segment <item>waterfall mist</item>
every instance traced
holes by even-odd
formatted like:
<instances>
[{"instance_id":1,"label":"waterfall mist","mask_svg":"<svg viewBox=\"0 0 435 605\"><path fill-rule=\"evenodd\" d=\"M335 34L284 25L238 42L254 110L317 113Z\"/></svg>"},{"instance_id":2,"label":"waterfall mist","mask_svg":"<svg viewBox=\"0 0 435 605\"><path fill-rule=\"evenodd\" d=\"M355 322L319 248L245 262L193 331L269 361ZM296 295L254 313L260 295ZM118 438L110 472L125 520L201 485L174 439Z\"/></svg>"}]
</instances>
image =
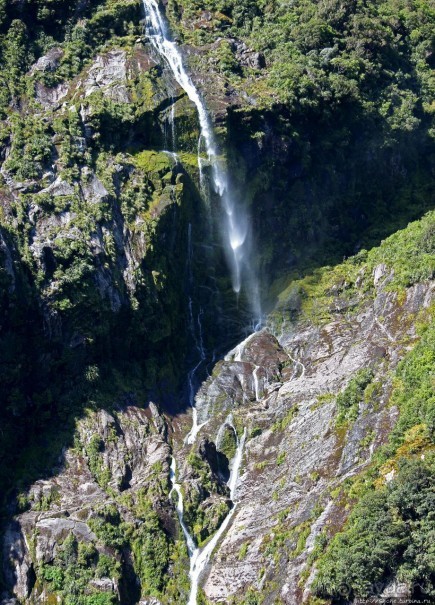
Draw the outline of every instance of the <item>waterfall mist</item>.
<instances>
[{"instance_id":1,"label":"waterfall mist","mask_svg":"<svg viewBox=\"0 0 435 605\"><path fill-rule=\"evenodd\" d=\"M261 306L259 285L253 266L253 257L251 223L247 210L240 200L235 199L227 170L218 148L212 125L203 100L184 67L180 51L171 39L166 22L161 13L156 0L143 0L146 20L146 33L149 41L159 55L164 58L177 82L184 90L197 109L200 127L200 137L198 145L198 163L203 187L204 179L203 174L204 162L200 152L205 149L211 169L212 189L221 201L221 215L219 228L224 246L225 254L230 271L233 290L238 296L243 289L251 310L254 325L261 325Z\"/></svg>"}]
</instances>

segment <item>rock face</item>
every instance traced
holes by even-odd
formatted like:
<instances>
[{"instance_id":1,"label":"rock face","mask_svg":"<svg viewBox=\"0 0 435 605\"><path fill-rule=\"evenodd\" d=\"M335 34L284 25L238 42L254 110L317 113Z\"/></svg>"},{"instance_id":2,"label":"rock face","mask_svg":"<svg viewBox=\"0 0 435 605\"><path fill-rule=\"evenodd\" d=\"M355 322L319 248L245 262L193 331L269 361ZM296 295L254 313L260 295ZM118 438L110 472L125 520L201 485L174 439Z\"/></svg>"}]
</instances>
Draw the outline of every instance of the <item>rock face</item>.
<instances>
[{"instance_id":1,"label":"rock face","mask_svg":"<svg viewBox=\"0 0 435 605\"><path fill-rule=\"evenodd\" d=\"M47 589L41 590L35 584L36 578L35 569L49 569L54 565L67 538L73 536L78 544L96 549L94 557L112 557L121 564L128 576L129 553L117 551L94 521L109 507L119 512L121 522L128 522L133 526L141 521L135 517L135 502L143 496L144 486L149 491L153 482L160 481L167 486L168 464L170 450L166 438L166 426L155 405L152 403L145 409L129 405L110 413L106 411L92 412L78 423L75 448L66 451L61 462L61 471L50 479L37 481L28 492L24 504L29 510L19 515L6 528L3 552L5 578L12 593L20 600L31 598L32 603L46 603ZM91 583L98 592L109 592L129 601L129 597L119 582L119 578L96 576ZM151 505L155 507L168 531L175 532L173 513L168 501L161 501L158 492L151 498Z\"/></svg>"},{"instance_id":2,"label":"rock face","mask_svg":"<svg viewBox=\"0 0 435 605\"><path fill-rule=\"evenodd\" d=\"M229 354L216 367L211 378L202 386L196 398L196 403L200 422L205 422L208 418L218 415L220 411L231 412L235 407L263 398L266 393L271 392L281 386L283 379L291 373L293 369L297 372L297 363L292 361L281 347L275 337L265 332L258 335L251 335Z\"/></svg>"},{"instance_id":3,"label":"rock face","mask_svg":"<svg viewBox=\"0 0 435 605\"><path fill-rule=\"evenodd\" d=\"M215 363L224 342L235 342L246 302L231 291L213 219L220 211L212 196L203 194L211 168L203 157L198 169L198 118L193 105L143 39L140 1L125 0L101 3L79 2L55 37L38 29L38 45L51 44L65 33L65 42L26 64L26 87L12 80L0 110L0 485L5 485L6 529L1 543L6 605L47 605L78 597L72 605L182 605L188 601L189 565L185 531L203 548L231 513L230 521L200 579L203 601L244 605L259 594L264 605L309 603L316 572L313 562L319 536L341 530L350 509L343 495L347 482L364 471L395 425L399 411L389 403L394 369L419 338L416 322L433 301L433 227L425 235L425 252L410 275L384 258L368 269L362 268L351 287L345 276L330 282L328 308L313 295L304 311L307 293L294 288L260 331L250 335ZM320 257L322 246L352 254L357 236L340 246L349 224L359 233L380 201L389 200L398 180L405 182L406 203L415 184L406 168L415 164L411 146L410 158L374 152L378 139L360 148L360 127L347 130L343 147L324 142L317 123L276 102L268 86L266 56L225 33L232 21L223 13L203 10L180 13L185 35L184 58L218 128L216 134L234 177L234 193L247 203L261 252L256 260L271 280ZM338 397L361 371L368 371L370 396L360 398L343 424ZM187 438L192 415L178 413L196 386L198 367L206 376L195 396L199 432L193 444ZM409 586L392 577L382 596L408 597ZM164 3L177 35L178 3ZM230 484L238 452L243 454L240 480ZM342 178L343 148L350 151L348 179ZM321 49L318 57L328 64L338 48ZM179 522L180 504L173 481L180 485L184 527ZM419 196L427 165L416 170ZM72 43L85 32L80 57ZM395 480L395 468L381 476L386 484ZM176 459L177 477L170 476L170 458ZM26 10L23 2L14 2L13 13ZM318 276L313 272L308 285L315 290ZM368 182L376 167L382 177ZM375 189L386 182L386 197ZM391 287L398 271L400 288ZM306 88L311 76L302 69Z\"/></svg>"},{"instance_id":4,"label":"rock face","mask_svg":"<svg viewBox=\"0 0 435 605\"><path fill-rule=\"evenodd\" d=\"M68 536L73 535L78 544L92 545L98 556L114 557L122 571L115 578L97 575L90 581L93 589L118 595L122 602L136 602L125 586L140 575L136 550L133 559L128 546L118 550L102 531L101 511L114 510L131 533L142 526L139 504L145 492L168 537L183 539L177 525L174 503L169 496L169 472L170 442L176 453L179 483L183 486L184 520L199 543L215 532L231 508L227 483L238 435L246 428L248 436L243 455L242 473L235 496L237 505L230 524L201 581L209 603L242 602L247 590L259 591L265 604L274 603L277 598L288 605L299 605L309 599L314 572L307 561L319 535L326 529L334 533L342 527L348 513L338 495L346 480L365 470L377 448L384 443L397 417L397 409L388 405L391 375L407 348L415 341L415 318L432 304L435 284L427 281L408 288L404 297L388 289L388 273L377 266L374 275L374 300L363 296L350 322L349 306L336 312L333 320L319 326L303 320L286 324L277 335L274 315L269 326L247 337L215 366L211 377L205 381L195 399L199 417L204 422L193 449L183 442L183 427L174 423L175 433L169 434L165 420L152 402L145 410L131 404L108 411L91 412L78 423L74 448L65 451L58 474L33 484L21 506L29 507L8 524L4 542L5 576L12 594L26 602L45 603L52 584L48 583L42 588L35 581L41 569L51 569L61 555ZM360 402L355 421L342 427L338 425L336 396L362 368L372 370L373 397ZM385 595L407 595L407 586L394 581L385 588ZM182 603L186 595L167 602ZM160 602L142 598L141 602Z\"/></svg>"},{"instance_id":5,"label":"rock face","mask_svg":"<svg viewBox=\"0 0 435 605\"><path fill-rule=\"evenodd\" d=\"M331 495L346 479L360 473L368 463L377 447L384 442L397 417L395 409L388 407L390 375L404 352L404 342L413 342L416 310L427 308L433 298L434 284L420 284L408 289L404 303L398 303L396 294L386 291L387 279L380 285L378 268L375 272L376 295L373 303L365 304L350 323L345 312L338 312L334 321L321 327L298 325L283 331L278 340L265 330L251 336L229 354L216 368L197 396L198 411L201 418L212 417L201 431L211 437L222 416L232 409L238 426L248 426L252 436L246 444L243 471L237 493L238 505L230 527L212 562L203 586L209 602L228 602L233 597L242 595L249 587L257 589L266 603L274 603L277 597L288 605L298 605L309 597L309 580L304 591L300 578L318 534L326 527L341 528L347 513ZM337 429L335 396L358 371L368 367L373 369L375 382L383 387L374 400L360 404L357 419L347 431ZM258 377L257 398L254 385L254 371Z\"/></svg>"}]
</instances>

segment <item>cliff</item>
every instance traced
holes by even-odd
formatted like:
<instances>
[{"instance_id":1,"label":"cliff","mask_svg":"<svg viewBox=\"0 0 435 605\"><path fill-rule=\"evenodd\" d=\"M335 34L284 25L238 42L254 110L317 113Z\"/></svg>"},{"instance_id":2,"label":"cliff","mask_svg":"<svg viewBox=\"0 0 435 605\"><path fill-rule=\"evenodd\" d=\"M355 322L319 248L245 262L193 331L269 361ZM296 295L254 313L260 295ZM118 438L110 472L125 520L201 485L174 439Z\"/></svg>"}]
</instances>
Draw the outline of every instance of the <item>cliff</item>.
<instances>
[{"instance_id":1,"label":"cliff","mask_svg":"<svg viewBox=\"0 0 435 605\"><path fill-rule=\"evenodd\" d=\"M144 32L143 6L134 0L71 3L0 1L1 90L0 95L0 481L2 496L2 597L4 604L61 602L70 605L187 604L191 578L185 530L201 549L211 543L225 519L228 523L199 579L198 603L270 604L341 603L372 595L430 597L434 595L430 488L433 483L433 279L435 275L433 193L432 14L425 3L294 3L290 12L285 4L169 2L162 6L191 77L207 105L235 198L240 199L253 227L252 268L259 277L264 313L262 330L252 332L248 291L234 295L222 245L222 212L217 193L210 190L213 167L198 146L200 126L196 109ZM170 466L176 458L185 532ZM236 490L229 489L238 450L243 453ZM194 402L199 425L195 440L190 432Z\"/></svg>"}]
</instances>

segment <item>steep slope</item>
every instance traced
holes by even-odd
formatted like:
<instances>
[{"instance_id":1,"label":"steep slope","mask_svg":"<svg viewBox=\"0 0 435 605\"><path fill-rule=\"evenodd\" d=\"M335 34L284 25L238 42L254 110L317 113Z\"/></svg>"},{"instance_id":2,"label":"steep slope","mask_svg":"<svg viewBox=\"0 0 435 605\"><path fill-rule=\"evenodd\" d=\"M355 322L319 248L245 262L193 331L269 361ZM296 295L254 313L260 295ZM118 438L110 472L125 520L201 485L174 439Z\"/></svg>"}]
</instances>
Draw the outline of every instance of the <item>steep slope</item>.
<instances>
[{"instance_id":1,"label":"steep slope","mask_svg":"<svg viewBox=\"0 0 435 605\"><path fill-rule=\"evenodd\" d=\"M49 480L37 482L18 502L29 511L16 515L6 534L4 559L10 588L25 602L47 602L53 592L72 603L93 603L93 591L100 591L102 602L138 602L133 577L140 578L143 603L154 594L159 603L187 603L187 554L184 536L176 520L174 501L169 496L170 444L178 462L178 477L184 501L184 521L197 542L203 545L219 526L229 511L228 464L234 456L237 434L246 431L241 477L233 498L237 501L230 523L201 578L200 602L275 603L295 604L310 599L311 589L325 596L363 596L388 590L393 594L430 595L434 589L423 567L412 558L410 538L408 553L389 542L383 548L384 567L373 572L367 561L356 578L335 576L337 557L346 556L350 567L354 553L341 554L333 536L343 528L351 508L360 498L381 497L388 488L413 490L420 465L432 473L434 368L433 309L435 258L433 251L434 213L430 214L369 252L364 251L335 268L327 268L289 286L265 329L249 336L217 364L195 398L200 422L205 422L193 446L185 442L189 418L173 418L169 435L153 404L146 410L122 405L112 414L92 411L78 424L74 449L66 453L59 473ZM430 540L430 510L419 509L420 541ZM382 531L387 533L392 522L381 516ZM313 564L321 555L320 574L316 579ZM377 508L371 513L376 524Z\"/></svg>"},{"instance_id":2,"label":"steep slope","mask_svg":"<svg viewBox=\"0 0 435 605\"><path fill-rule=\"evenodd\" d=\"M192 247L200 248L208 234L208 212L200 194L196 153L198 116L182 90L154 61L150 47L144 48L141 5L135 2L105 3L90 6L86 3L71 12L68 3L58 3L45 11L44 4L32 5L30 11L13 3L6 3L3 44L3 75L11 74L2 107L1 226L2 329L1 334L1 481L8 487L17 474L43 473L46 455L58 456L63 445L70 441L75 418L92 399L96 407L134 393L133 398L146 392L174 410L185 405L182 393L190 360L189 296L195 313L200 304L216 325L207 331L205 343L214 346L217 334L224 341L227 328L216 314L219 289L223 297L229 280L210 266L208 253L192 255ZM176 128L178 157L166 152ZM33 469L40 457L45 460L39 469ZM222 277L218 289L211 281ZM199 282L204 290L193 292ZM22 448L35 447L32 454Z\"/></svg>"},{"instance_id":3,"label":"steep slope","mask_svg":"<svg viewBox=\"0 0 435 605\"><path fill-rule=\"evenodd\" d=\"M201 549L221 538L200 578L198 601L246 603L345 601L385 590L416 596L433 595L433 558L431 552L430 484L433 478L433 331L434 219L432 213L376 247L339 262L363 247L369 248L433 207L433 12L427 2L329 2L261 3L167 2L165 9L187 66L210 111L233 191L251 220L256 248L249 261L261 279L263 301L270 311L261 332L247 336L249 301L234 294L216 222L220 219L219 198L206 190L213 168L198 148L199 121L194 107L145 37L142 3L135 0L87 2L1 0L0 5L0 488L2 503L4 603L65 603L69 605L186 603L189 597L189 559L170 471L175 456L185 529ZM192 440L190 405L195 392L200 431ZM366 510L373 527L387 530L375 533L363 523ZM231 481L239 461L243 470L239 482Z\"/></svg>"},{"instance_id":4,"label":"steep slope","mask_svg":"<svg viewBox=\"0 0 435 605\"><path fill-rule=\"evenodd\" d=\"M433 215L389 239L378 249L362 253L334 269L324 270L291 287L282 297L281 308L272 314L269 329L253 335L226 356L199 392L196 406L212 419L202 429L203 438L216 439L217 426L231 410L238 430L247 426L249 438L246 444L244 470L238 490L238 502L231 526L216 555L204 583L204 593L210 602L251 603L299 603L309 598L313 563L334 534L342 528L352 504L375 486L380 495L386 481L392 481L404 458L418 461L426 458L429 471L433 473L433 292L434 255L425 252L424 243L433 237ZM404 546L383 545L384 566L373 571L369 559L370 542L361 538L353 553L342 549L330 563L327 554L316 590L324 596L363 597L381 593L406 559ZM407 565L413 572L403 576L405 594L419 596L418 585L427 596L433 593L433 581L426 578L434 563L430 559L425 570L409 552ZM418 511L423 525L421 540L430 541L431 523L428 509ZM358 571L336 571L341 556L344 568L359 564ZM358 549L364 545L367 562L358 563ZM412 384L422 386L410 402ZM411 491L414 478L411 471L405 481ZM385 524L383 531L388 532L388 519L380 518ZM372 542L379 536L372 525ZM362 519L371 510L361 508ZM253 590L249 598L242 598L248 589ZM378 448L390 443L380 456ZM409 352L418 343L415 354Z\"/></svg>"}]
</instances>

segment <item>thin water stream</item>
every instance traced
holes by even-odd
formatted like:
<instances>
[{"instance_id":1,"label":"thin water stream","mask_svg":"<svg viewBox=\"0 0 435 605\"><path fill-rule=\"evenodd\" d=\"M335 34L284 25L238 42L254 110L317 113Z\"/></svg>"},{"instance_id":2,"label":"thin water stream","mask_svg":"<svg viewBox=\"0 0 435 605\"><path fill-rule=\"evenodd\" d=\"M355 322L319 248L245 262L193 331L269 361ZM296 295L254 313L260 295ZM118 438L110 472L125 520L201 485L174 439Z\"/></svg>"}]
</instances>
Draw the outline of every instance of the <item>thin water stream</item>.
<instances>
[{"instance_id":1,"label":"thin water stream","mask_svg":"<svg viewBox=\"0 0 435 605\"><path fill-rule=\"evenodd\" d=\"M245 428L242 435L239 439L232 421L232 417L227 417L221 427L229 425L233 428L237 439L237 446L235 454L231 462L231 471L229 479L227 483L230 491L230 497L233 503L232 507L220 526L209 542L202 548L197 547L184 521L183 512L183 501L181 487L176 480L176 465L175 458L172 458L170 473L170 478L172 486L170 494L175 491L177 495L176 510L186 542L190 559L190 568L189 575L191 583L188 605L197 605L197 597L199 584L202 574L206 567L213 552L227 528L235 512L237 506L236 493L245 442L247 433Z\"/></svg>"}]
</instances>

